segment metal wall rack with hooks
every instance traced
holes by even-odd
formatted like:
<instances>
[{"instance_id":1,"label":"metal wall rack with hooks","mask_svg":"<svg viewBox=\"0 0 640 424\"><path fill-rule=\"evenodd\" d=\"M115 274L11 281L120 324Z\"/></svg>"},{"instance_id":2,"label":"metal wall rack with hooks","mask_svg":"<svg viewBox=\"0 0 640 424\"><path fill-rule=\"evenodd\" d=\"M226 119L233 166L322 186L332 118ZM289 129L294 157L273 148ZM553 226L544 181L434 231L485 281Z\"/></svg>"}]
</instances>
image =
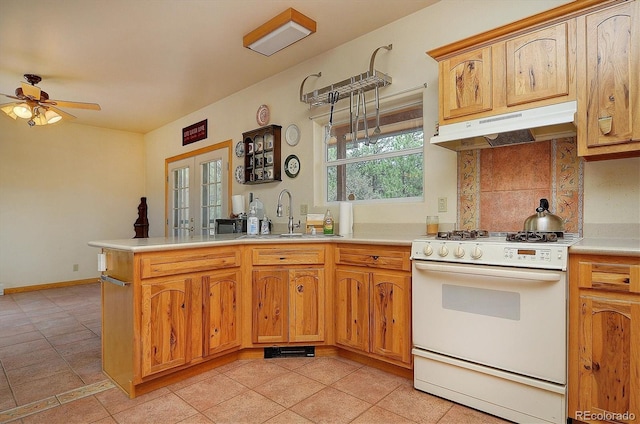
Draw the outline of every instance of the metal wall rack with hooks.
<instances>
[{"instance_id":1,"label":"metal wall rack with hooks","mask_svg":"<svg viewBox=\"0 0 640 424\"><path fill-rule=\"evenodd\" d=\"M300 86L300 101L309 104L311 108L331 103L329 96L332 93L339 92L339 98L344 98L353 93L370 91L376 88L384 87L392 83L392 78L388 74L380 72L374 69L374 63L377 52L381 49L392 50L392 44L388 44L390 45L378 47L371 56L369 70L365 72L314 91L303 94L304 84L310 76L320 77L323 73L312 74L305 77Z\"/></svg>"}]
</instances>

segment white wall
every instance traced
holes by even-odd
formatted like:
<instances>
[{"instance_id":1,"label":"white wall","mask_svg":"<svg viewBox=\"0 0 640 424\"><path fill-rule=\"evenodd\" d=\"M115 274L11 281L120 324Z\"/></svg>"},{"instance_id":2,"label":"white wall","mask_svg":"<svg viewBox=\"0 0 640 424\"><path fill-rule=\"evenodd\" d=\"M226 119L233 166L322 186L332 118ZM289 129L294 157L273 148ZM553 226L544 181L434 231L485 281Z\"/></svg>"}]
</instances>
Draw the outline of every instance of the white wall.
<instances>
[{"instance_id":1,"label":"white wall","mask_svg":"<svg viewBox=\"0 0 640 424\"><path fill-rule=\"evenodd\" d=\"M437 63L424 52L429 50L568 2L568 0L514 1L508 0L444 0L432 6L325 53L152 132L145 136L147 159L147 190L150 212L150 236L164 236L164 162L165 158L229 139L240 141L243 132L257 128L255 117L256 109L263 103L270 107L272 123L282 125L284 131L291 122L297 124L303 134L298 146L290 147L283 140L282 159L294 153L301 159L301 172L294 180L283 175L283 182L249 186L233 183L233 194L245 194L251 191L264 202L267 214L278 224L284 224L287 218L274 218L277 196L284 187L293 193L295 218L299 218L299 205L303 203L309 205L309 212L324 212L326 208L319 196L322 158L318 146L322 141L313 137L318 132L309 116L321 114L326 111L326 107L309 110L308 106L299 101L300 84L307 75L322 71L322 77L308 79L304 92L326 86L368 70L371 54L379 46L393 44L393 51L380 51L376 57L375 68L393 77L393 84L380 90L380 96L388 96L426 83L430 86L423 91L424 105L425 139L432 135L437 117ZM440 215L440 222L455 223L456 173L456 155L444 149L430 146L425 146L425 198L424 202L384 204L374 206L356 205L354 209L355 225L371 223L403 223L421 225L426 215L437 213L437 197L448 197L448 212ZM181 146L180 129L206 118L209 124L209 139L185 147ZM338 216L337 205L330 205L334 216ZM348 101L342 100L336 107L348 107ZM234 155L233 169L242 162ZM277 54L263 60L279 60Z\"/></svg>"},{"instance_id":2,"label":"white wall","mask_svg":"<svg viewBox=\"0 0 640 424\"><path fill-rule=\"evenodd\" d=\"M0 284L5 285L3 289L96 277L96 255L98 250L87 245L90 240L134 237L133 225L137 217L137 207L144 192L144 145L142 135L61 122L52 126L30 128L22 118L15 121L5 116L0 116ZM78 264L78 271L73 271L73 264Z\"/></svg>"},{"instance_id":3,"label":"white wall","mask_svg":"<svg viewBox=\"0 0 640 424\"><path fill-rule=\"evenodd\" d=\"M640 238L640 158L629 158L585 163L584 174L584 217L585 227L584 236L589 237L609 237Z\"/></svg>"}]
</instances>

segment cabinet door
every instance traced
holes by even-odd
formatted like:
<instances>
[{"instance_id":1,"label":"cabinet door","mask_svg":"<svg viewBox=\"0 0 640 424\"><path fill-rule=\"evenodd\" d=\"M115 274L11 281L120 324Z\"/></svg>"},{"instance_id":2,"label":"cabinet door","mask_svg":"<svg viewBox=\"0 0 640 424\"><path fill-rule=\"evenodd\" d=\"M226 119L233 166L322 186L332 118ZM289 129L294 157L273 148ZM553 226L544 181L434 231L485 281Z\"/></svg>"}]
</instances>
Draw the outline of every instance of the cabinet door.
<instances>
[{"instance_id":1,"label":"cabinet door","mask_svg":"<svg viewBox=\"0 0 640 424\"><path fill-rule=\"evenodd\" d=\"M226 272L217 272L203 278L204 286L204 347L205 355L211 355L239 347L241 343L240 336L240 320L238 304L240 299L239 290L241 278L240 270Z\"/></svg>"},{"instance_id":2,"label":"cabinet door","mask_svg":"<svg viewBox=\"0 0 640 424\"><path fill-rule=\"evenodd\" d=\"M192 280L187 277L174 277L141 284L142 310L141 342L142 348L142 377L146 376L188 363L191 358L190 346L191 292Z\"/></svg>"},{"instance_id":3,"label":"cabinet door","mask_svg":"<svg viewBox=\"0 0 640 424\"><path fill-rule=\"evenodd\" d=\"M613 7L587 15L585 19L585 73L586 84L583 85L582 102L586 116L586 140L583 141L587 149L603 146L610 146L612 153L631 150L640 151L640 71L640 2L630 1ZM631 143L632 139L637 142L625 146L620 144Z\"/></svg>"},{"instance_id":4,"label":"cabinet door","mask_svg":"<svg viewBox=\"0 0 640 424\"><path fill-rule=\"evenodd\" d=\"M258 343L265 343L286 342L288 339L288 280L288 272L285 270L254 270L252 283L253 287L252 299L253 301L253 342Z\"/></svg>"},{"instance_id":5,"label":"cabinet door","mask_svg":"<svg viewBox=\"0 0 640 424\"><path fill-rule=\"evenodd\" d=\"M336 344L357 349L368 353L369 337L369 273L367 272L344 270L336 269L335 288L335 330Z\"/></svg>"},{"instance_id":6,"label":"cabinet door","mask_svg":"<svg viewBox=\"0 0 640 424\"><path fill-rule=\"evenodd\" d=\"M588 411L592 414L622 414L613 419L617 422L630 422L629 418L625 419L623 414L640 417L640 354L638 342L640 338L640 303L582 295L580 299L580 315L579 386L577 411L569 411L575 417L584 421L584 417L576 416L581 411Z\"/></svg>"},{"instance_id":7,"label":"cabinet door","mask_svg":"<svg viewBox=\"0 0 640 424\"><path fill-rule=\"evenodd\" d=\"M324 340L324 318L325 302L324 298L325 286L324 269L291 269L289 272L289 300L290 304L289 315L289 342L321 341Z\"/></svg>"},{"instance_id":8,"label":"cabinet door","mask_svg":"<svg viewBox=\"0 0 640 424\"><path fill-rule=\"evenodd\" d=\"M441 88L440 92L443 118L449 119L485 111L492 109L492 80L491 47L484 48L461 54L445 60L440 63Z\"/></svg>"},{"instance_id":9,"label":"cabinet door","mask_svg":"<svg viewBox=\"0 0 640 424\"><path fill-rule=\"evenodd\" d=\"M405 273L372 273L372 285L370 294L371 322L370 351L375 354L406 363L411 363L411 281L410 276Z\"/></svg>"},{"instance_id":10,"label":"cabinet door","mask_svg":"<svg viewBox=\"0 0 640 424\"><path fill-rule=\"evenodd\" d=\"M568 80L567 23L561 23L554 26L517 37L506 41L506 59L507 107L560 96L568 95Z\"/></svg>"}]
</instances>

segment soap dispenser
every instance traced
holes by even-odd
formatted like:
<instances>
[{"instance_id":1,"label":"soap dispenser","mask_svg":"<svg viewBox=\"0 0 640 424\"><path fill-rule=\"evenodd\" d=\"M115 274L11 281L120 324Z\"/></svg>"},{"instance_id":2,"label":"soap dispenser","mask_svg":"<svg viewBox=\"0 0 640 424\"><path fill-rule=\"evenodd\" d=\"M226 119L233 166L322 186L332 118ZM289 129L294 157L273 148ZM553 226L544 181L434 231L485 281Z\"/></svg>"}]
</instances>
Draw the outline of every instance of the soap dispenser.
<instances>
[{"instance_id":1,"label":"soap dispenser","mask_svg":"<svg viewBox=\"0 0 640 424\"><path fill-rule=\"evenodd\" d=\"M254 207L251 207L247 221L247 234L250 235L258 235L259 233L259 221Z\"/></svg>"}]
</instances>

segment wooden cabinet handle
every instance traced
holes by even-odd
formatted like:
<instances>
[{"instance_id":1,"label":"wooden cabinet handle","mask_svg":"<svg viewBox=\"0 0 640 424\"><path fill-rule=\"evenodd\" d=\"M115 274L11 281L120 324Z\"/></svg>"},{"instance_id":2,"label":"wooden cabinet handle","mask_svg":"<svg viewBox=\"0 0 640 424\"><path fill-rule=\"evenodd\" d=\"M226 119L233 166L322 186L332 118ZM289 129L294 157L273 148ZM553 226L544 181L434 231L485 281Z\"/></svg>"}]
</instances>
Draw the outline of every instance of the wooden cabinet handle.
<instances>
[{"instance_id":1,"label":"wooden cabinet handle","mask_svg":"<svg viewBox=\"0 0 640 424\"><path fill-rule=\"evenodd\" d=\"M304 286L302 285L298 285L296 288L299 293L302 293L304 290Z\"/></svg>"},{"instance_id":2,"label":"wooden cabinet handle","mask_svg":"<svg viewBox=\"0 0 640 424\"><path fill-rule=\"evenodd\" d=\"M592 367L594 371L598 371L600 368L600 367L599 363L595 362L593 362Z\"/></svg>"},{"instance_id":3,"label":"wooden cabinet handle","mask_svg":"<svg viewBox=\"0 0 640 424\"><path fill-rule=\"evenodd\" d=\"M601 131L603 135L606 135L610 133L612 128L612 117L610 116L605 116L607 117L602 117L598 119L598 124Z\"/></svg>"}]
</instances>

